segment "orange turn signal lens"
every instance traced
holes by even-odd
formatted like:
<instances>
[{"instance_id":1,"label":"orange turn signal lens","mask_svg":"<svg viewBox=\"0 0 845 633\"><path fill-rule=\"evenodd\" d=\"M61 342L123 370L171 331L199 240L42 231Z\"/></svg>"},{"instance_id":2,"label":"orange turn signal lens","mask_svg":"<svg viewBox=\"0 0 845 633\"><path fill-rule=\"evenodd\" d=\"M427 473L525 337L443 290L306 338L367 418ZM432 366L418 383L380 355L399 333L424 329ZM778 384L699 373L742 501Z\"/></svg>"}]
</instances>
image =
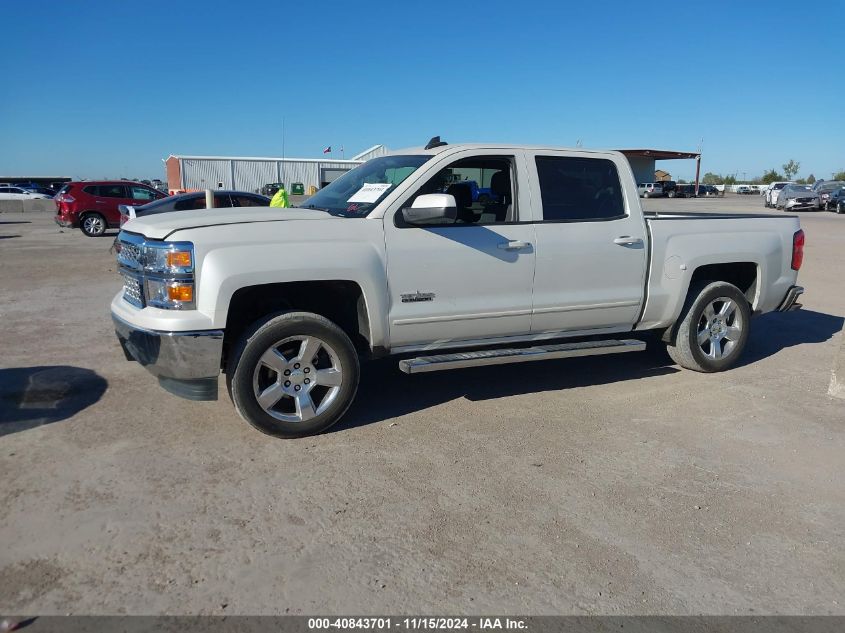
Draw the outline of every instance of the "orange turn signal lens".
<instances>
[{"instance_id":1,"label":"orange turn signal lens","mask_svg":"<svg viewBox=\"0 0 845 633\"><path fill-rule=\"evenodd\" d=\"M168 298L170 301L189 302L193 301L193 285L175 284L168 287Z\"/></svg>"},{"instance_id":2,"label":"orange turn signal lens","mask_svg":"<svg viewBox=\"0 0 845 633\"><path fill-rule=\"evenodd\" d=\"M171 251L166 253L166 260L168 268L189 268L192 264L191 251Z\"/></svg>"}]
</instances>

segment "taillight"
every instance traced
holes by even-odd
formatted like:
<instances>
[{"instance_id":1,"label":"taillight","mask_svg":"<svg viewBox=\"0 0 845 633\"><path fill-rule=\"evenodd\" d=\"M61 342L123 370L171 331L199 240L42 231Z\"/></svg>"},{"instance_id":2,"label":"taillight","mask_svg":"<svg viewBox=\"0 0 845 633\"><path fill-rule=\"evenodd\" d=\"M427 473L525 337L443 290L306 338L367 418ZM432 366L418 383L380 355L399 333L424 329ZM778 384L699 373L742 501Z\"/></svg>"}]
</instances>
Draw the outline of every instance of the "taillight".
<instances>
[{"instance_id":1,"label":"taillight","mask_svg":"<svg viewBox=\"0 0 845 633\"><path fill-rule=\"evenodd\" d=\"M791 269L798 271L802 265L805 240L804 230L799 230L793 234L793 240L792 256Z\"/></svg>"}]
</instances>

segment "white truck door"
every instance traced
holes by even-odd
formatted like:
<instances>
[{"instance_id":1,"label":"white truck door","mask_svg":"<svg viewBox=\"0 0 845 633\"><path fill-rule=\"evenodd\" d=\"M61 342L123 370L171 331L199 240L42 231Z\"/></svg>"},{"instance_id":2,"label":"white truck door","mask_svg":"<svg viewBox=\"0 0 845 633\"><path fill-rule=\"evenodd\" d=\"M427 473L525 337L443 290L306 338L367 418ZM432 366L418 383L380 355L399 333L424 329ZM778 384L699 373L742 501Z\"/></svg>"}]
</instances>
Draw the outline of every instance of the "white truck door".
<instances>
[{"instance_id":1,"label":"white truck door","mask_svg":"<svg viewBox=\"0 0 845 633\"><path fill-rule=\"evenodd\" d=\"M626 160L622 155L592 155L588 152L532 151L529 156L532 197L541 207L542 219L536 223L536 259L532 328L534 333L612 328L616 330L629 329L636 322L643 302L647 259L647 237L635 183Z\"/></svg>"},{"instance_id":2,"label":"white truck door","mask_svg":"<svg viewBox=\"0 0 845 633\"><path fill-rule=\"evenodd\" d=\"M423 184L391 208L384 217L390 307L389 311L390 347L437 346L453 342L530 333L534 263L534 227L529 223L519 223L520 212L529 213L528 187L516 187L517 178L528 169L522 152L473 150L451 155L432 165L422 179ZM459 216L456 221L409 225L404 221L401 209L410 206L419 194L446 193L455 196Z\"/></svg>"}]
</instances>

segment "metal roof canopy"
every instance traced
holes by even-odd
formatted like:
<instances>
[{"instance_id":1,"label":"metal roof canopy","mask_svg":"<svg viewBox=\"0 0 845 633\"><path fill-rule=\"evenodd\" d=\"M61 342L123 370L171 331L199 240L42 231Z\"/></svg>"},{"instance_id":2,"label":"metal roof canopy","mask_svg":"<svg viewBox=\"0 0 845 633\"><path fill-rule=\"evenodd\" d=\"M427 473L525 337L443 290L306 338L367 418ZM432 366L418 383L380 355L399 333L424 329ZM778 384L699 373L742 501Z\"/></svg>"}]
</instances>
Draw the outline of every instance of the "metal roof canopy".
<instances>
[{"instance_id":1,"label":"metal roof canopy","mask_svg":"<svg viewBox=\"0 0 845 633\"><path fill-rule=\"evenodd\" d=\"M634 158L654 161L659 160L688 159L692 159L696 160L696 172L694 185L696 194L698 193L700 181L701 152L688 152L672 150L646 149L619 149L618 151L624 155L630 160ZM654 172L654 164L652 161L650 170ZM632 169L636 172L637 170L632 163Z\"/></svg>"},{"instance_id":2,"label":"metal roof canopy","mask_svg":"<svg viewBox=\"0 0 845 633\"><path fill-rule=\"evenodd\" d=\"M357 161L353 159L316 158L318 159L294 158L270 157L247 157L225 156L175 155L171 154L168 158L175 158L181 160L198 160L217 161L272 162L301 163L343 163L353 165L360 164L361 161Z\"/></svg>"},{"instance_id":3,"label":"metal roof canopy","mask_svg":"<svg viewBox=\"0 0 845 633\"><path fill-rule=\"evenodd\" d=\"M618 151L627 156L634 156L659 160L682 159L697 159L701 157L701 152L686 152L670 150L646 149L619 149Z\"/></svg>"}]
</instances>

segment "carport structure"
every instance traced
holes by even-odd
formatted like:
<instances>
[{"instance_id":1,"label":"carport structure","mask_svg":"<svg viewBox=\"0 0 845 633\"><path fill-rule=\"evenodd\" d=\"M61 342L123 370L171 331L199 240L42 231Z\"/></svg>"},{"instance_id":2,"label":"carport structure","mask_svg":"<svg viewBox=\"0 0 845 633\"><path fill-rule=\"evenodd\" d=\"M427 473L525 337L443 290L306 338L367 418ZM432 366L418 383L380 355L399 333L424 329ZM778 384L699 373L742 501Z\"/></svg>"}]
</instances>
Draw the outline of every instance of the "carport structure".
<instances>
[{"instance_id":1,"label":"carport structure","mask_svg":"<svg viewBox=\"0 0 845 633\"><path fill-rule=\"evenodd\" d=\"M620 149L619 151L627 157L631 166L637 183L648 182L654 182L655 178L656 160L696 159L695 193L698 193L700 173L700 167L701 153L669 150L647 149Z\"/></svg>"}]
</instances>

